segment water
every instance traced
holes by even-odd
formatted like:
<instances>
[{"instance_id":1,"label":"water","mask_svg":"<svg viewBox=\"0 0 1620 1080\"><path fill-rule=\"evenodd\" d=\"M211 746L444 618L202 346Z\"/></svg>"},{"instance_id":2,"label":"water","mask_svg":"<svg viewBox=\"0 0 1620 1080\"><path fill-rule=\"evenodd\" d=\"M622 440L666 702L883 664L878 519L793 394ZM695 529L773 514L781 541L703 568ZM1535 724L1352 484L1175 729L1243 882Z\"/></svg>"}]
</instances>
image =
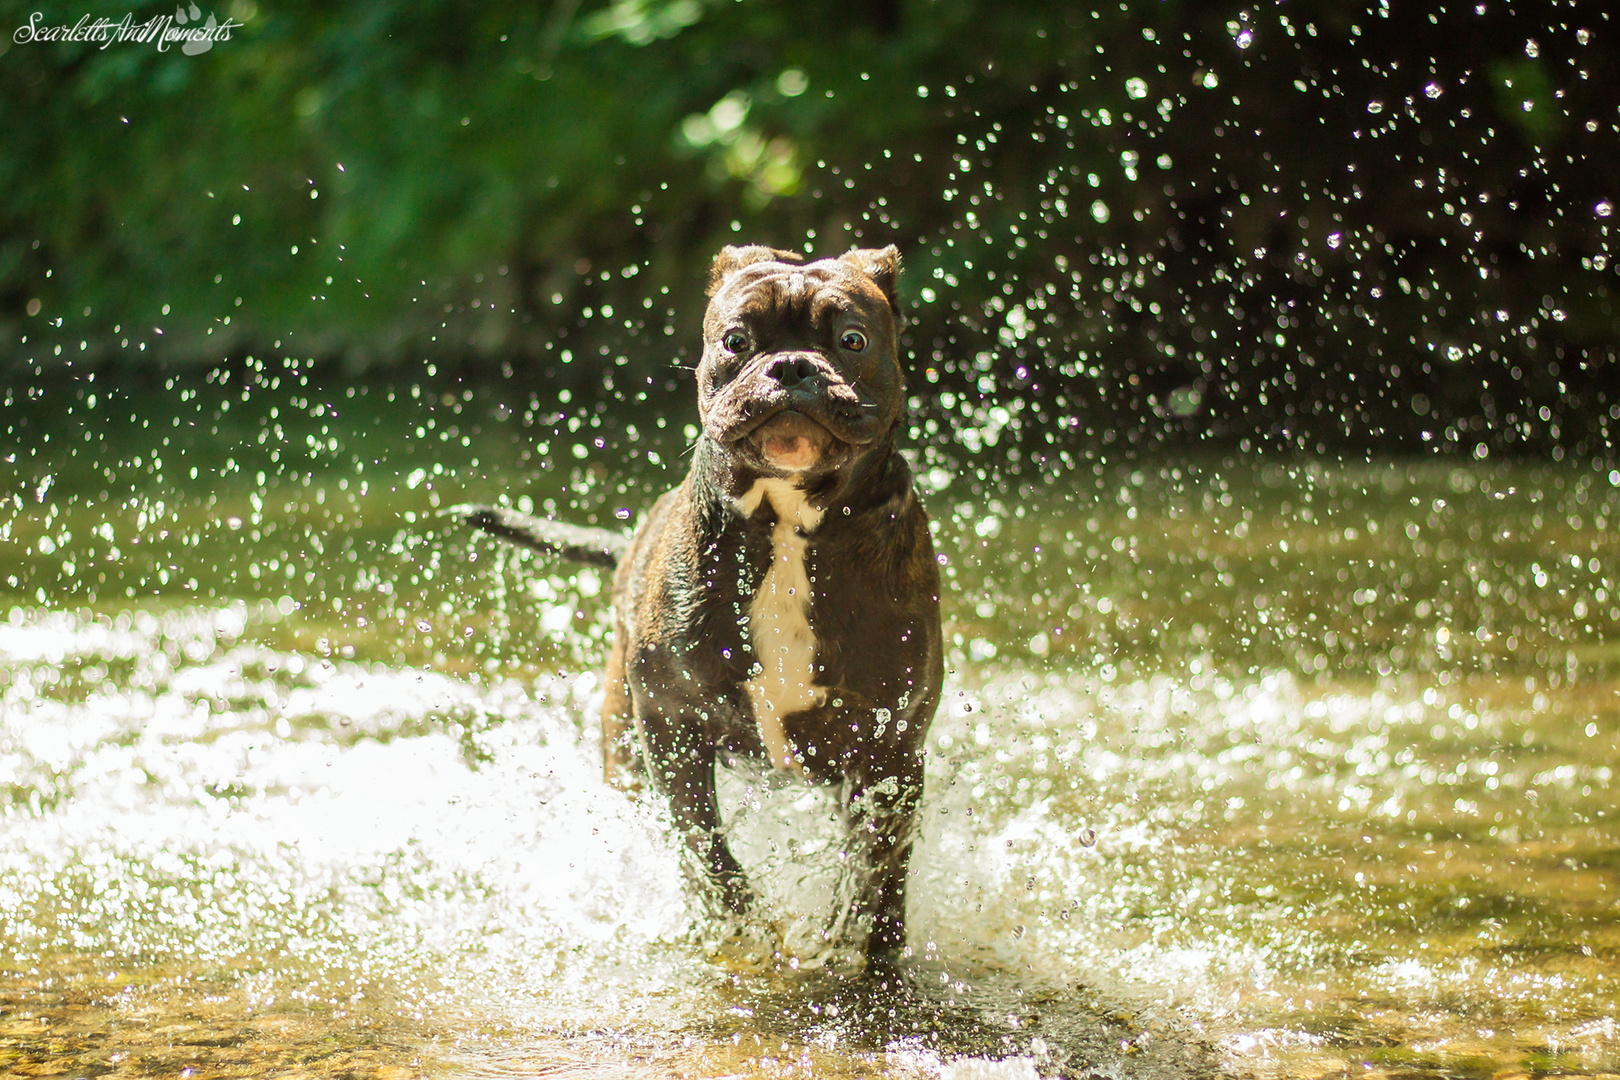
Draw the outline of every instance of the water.
<instances>
[{"instance_id":1,"label":"water","mask_svg":"<svg viewBox=\"0 0 1620 1080\"><path fill-rule=\"evenodd\" d=\"M838 874L838 834L818 792L730 777L723 795L768 897L760 919L740 929L695 924L659 814L601 786L593 725L607 626L604 579L448 529L438 507L500 497L579 521L629 520L679 474L692 414L683 396L603 407L513 385L312 385L295 373L159 386L56 382L4 398L0 530L0 1074L260 1076L300 1069L363 1076L655 1075L1034 1076L1455 1076L1620 1070L1616 859L1620 474L1612 465L1137 455L1026 444L1005 418L919 398L912 444L947 561L947 696L929 744L928 795L912 887L912 958L884 979L820 939Z\"/></svg>"}]
</instances>

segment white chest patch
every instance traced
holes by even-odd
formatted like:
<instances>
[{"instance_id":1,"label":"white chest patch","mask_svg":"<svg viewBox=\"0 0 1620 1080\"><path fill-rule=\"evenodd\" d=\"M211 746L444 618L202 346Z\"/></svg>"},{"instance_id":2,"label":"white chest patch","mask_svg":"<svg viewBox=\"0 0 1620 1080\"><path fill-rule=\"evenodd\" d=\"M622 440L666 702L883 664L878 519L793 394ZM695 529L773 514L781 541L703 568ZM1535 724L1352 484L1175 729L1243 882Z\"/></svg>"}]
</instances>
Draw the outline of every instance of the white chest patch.
<instances>
[{"instance_id":1,"label":"white chest patch","mask_svg":"<svg viewBox=\"0 0 1620 1080\"><path fill-rule=\"evenodd\" d=\"M807 533L818 525L824 512L809 505L803 493L786 480L761 479L735 503L748 516L767 498L778 515L773 533L771 563L749 608L749 635L754 654L764 670L745 685L772 767L803 772L781 723L785 715L823 703L827 689L813 685L816 642L806 617L811 592L804 559Z\"/></svg>"}]
</instances>

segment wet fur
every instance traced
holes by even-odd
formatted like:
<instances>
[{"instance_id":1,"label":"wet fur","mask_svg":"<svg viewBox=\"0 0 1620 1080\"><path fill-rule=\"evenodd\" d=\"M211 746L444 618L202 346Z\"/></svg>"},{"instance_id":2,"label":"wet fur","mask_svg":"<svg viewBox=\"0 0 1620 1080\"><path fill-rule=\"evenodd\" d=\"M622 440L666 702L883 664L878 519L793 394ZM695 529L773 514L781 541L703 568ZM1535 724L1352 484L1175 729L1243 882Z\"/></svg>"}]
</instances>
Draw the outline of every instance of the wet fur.
<instances>
[{"instance_id":1,"label":"wet fur","mask_svg":"<svg viewBox=\"0 0 1620 1080\"><path fill-rule=\"evenodd\" d=\"M923 740L938 703L942 676L938 570L925 513L893 439L903 400L894 302L899 257L892 247L799 266L797 254L756 247L725 249L715 262L699 382L699 412L705 423L686 479L655 503L618 561L614 579L615 623L602 720L605 776L629 788L645 777L670 803L674 823L685 835L695 882L714 908L744 913L753 898L744 872L725 843L715 795L716 760L748 759L841 787L850 811L851 854L867 867L853 913L866 928L869 956L890 957L904 947L906 877L923 783ZM835 436L829 451L809 472L785 475L761 457L748 435L786 408L810 417ZM466 520L512 538L563 551L552 533L507 516ZM740 326L753 344L744 363L718 343ZM870 348L852 352L838 344L850 325L870 335ZM790 382L771 372L784 356L808 375ZM785 659L756 652L756 620L769 648L789 648ZM609 547L595 536L566 550L599 554ZM791 684L800 669L814 673L812 686ZM797 523L778 517L797 508Z\"/></svg>"}]
</instances>

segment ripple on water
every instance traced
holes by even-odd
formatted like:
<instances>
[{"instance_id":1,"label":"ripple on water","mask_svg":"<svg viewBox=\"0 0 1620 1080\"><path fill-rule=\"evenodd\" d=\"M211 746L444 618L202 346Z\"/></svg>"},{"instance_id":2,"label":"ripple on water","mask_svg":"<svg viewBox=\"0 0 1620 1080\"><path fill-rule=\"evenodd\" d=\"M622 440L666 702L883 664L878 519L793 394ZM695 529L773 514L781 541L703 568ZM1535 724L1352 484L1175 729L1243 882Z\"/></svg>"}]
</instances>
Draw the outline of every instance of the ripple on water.
<instances>
[{"instance_id":1,"label":"ripple on water","mask_svg":"<svg viewBox=\"0 0 1620 1080\"><path fill-rule=\"evenodd\" d=\"M0 959L14 1011L0 1021L0 1054L31 1039L21 1014L45 1016L56 993L80 1023L100 1010L160 1027L203 1009L202 1028L244 1046L316 1036L272 1034L264 1017L319 1014L373 1054L375 1032L419 1049L365 1067L416 1069L430 1059L493 1075L558 1068L719 1075L803 1066L828 1073L1017 1078L1098 1068L1140 1075L1206 1075L1216 1053L1236 1068L1285 1072L1415 1040L1463 1054L1484 1015L1498 1018L1486 1054L1558 1053L1587 1063L1612 1060L1613 902L1587 860L1613 838L1595 816L1599 764L1550 729L1531 693L1449 693L1396 680L1319 687L1282 675L1119 681L1007 669L954 679L930 746L929 793L912 891L914 956L898 981L864 977L820 939L845 887L829 800L803 788L729 775L722 788L743 852L769 897L759 924L726 940L692 925L673 849L658 815L599 784L595 677L462 678L401 666L305 656L265 644L283 610L240 605L118 616L34 611L0 624L0 782L6 826L0 841Z\"/></svg>"}]
</instances>

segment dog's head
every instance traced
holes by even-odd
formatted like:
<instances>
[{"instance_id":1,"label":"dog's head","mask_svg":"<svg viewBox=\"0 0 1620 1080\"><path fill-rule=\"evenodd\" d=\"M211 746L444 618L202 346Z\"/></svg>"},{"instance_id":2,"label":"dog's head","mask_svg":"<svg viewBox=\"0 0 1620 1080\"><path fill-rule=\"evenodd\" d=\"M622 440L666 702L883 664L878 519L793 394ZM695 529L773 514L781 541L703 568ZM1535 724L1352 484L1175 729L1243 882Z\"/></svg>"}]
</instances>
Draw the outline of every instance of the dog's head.
<instances>
[{"instance_id":1,"label":"dog's head","mask_svg":"<svg viewBox=\"0 0 1620 1080\"><path fill-rule=\"evenodd\" d=\"M840 257L803 264L799 254L758 246L724 248L713 263L709 285L710 302L704 322L704 353L698 369L700 415L706 435L747 466L764 475L799 478L836 471L888 438L900 413L904 386L898 359L896 286L900 270L897 248L853 250Z\"/></svg>"}]
</instances>

